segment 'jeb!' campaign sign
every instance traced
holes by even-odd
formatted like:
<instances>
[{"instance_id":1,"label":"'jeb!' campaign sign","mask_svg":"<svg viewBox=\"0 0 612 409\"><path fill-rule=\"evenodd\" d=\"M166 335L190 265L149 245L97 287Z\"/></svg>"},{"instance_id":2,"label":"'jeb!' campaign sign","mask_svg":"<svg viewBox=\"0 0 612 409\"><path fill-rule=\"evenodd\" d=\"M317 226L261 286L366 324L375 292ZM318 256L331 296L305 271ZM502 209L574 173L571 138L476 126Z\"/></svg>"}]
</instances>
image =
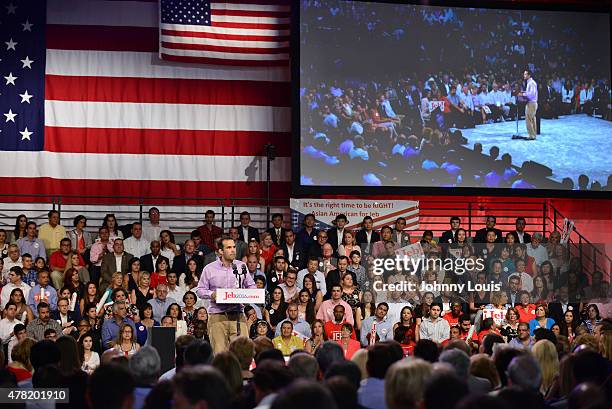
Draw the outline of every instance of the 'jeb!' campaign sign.
<instances>
[{"instance_id":1,"label":"'jeb!' campaign sign","mask_svg":"<svg viewBox=\"0 0 612 409\"><path fill-rule=\"evenodd\" d=\"M483 312L482 318L483 320L487 318L492 318L496 324L500 325L501 324L505 321L507 310L503 309L484 309Z\"/></svg>"},{"instance_id":2,"label":"'jeb!' campaign sign","mask_svg":"<svg viewBox=\"0 0 612 409\"><path fill-rule=\"evenodd\" d=\"M218 289L216 292L216 303L221 304L247 304L251 303L256 304L265 304L265 289Z\"/></svg>"},{"instance_id":3,"label":"'jeb!' campaign sign","mask_svg":"<svg viewBox=\"0 0 612 409\"><path fill-rule=\"evenodd\" d=\"M444 101L432 100L434 101L429 101L429 110L432 111L438 108L440 108L441 111L444 111L444 107L445 103Z\"/></svg>"}]
</instances>

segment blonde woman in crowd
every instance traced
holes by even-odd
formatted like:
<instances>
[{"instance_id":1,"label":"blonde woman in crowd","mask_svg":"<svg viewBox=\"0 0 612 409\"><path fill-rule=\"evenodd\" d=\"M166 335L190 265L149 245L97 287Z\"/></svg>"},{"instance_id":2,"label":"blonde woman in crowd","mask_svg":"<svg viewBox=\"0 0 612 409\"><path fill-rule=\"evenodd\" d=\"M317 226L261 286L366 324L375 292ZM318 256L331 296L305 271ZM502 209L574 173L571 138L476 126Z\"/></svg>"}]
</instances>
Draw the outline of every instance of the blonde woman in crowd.
<instances>
[{"instance_id":1,"label":"blonde woman in crowd","mask_svg":"<svg viewBox=\"0 0 612 409\"><path fill-rule=\"evenodd\" d=\"M539 364L542 374L542 383L539 391L545 396L547 395L555 379L559 372L559 362L557 350L555 346L551 341L543 339L535 343L532 349L532 353Z\"/></svg>"}]
</instances>

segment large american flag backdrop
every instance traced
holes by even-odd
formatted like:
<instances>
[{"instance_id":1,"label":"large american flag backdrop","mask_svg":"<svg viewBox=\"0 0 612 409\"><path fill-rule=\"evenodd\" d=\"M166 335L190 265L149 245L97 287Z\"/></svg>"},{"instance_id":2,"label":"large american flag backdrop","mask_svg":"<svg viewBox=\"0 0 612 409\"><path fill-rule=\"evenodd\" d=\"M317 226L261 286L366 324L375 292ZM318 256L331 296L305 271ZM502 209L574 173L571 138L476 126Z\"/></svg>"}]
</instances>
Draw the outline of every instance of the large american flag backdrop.
<instances>
[{"instance_id":1,"label":"large american flag backdrop","mask_svg":"<svg viewBox=\"0 0 612 409\"><path fill-rule=\"evenodd\" d=\"M265 159L262 155L263 144L270 142L277 147L277 158L272 164L273 193L288 195L290 172L290 88L287 51L289 2L273 1L206 2L198 0L168 1L66 0L0 0L0 193L31 194L166 197L263 197L265 190ZM168 12L178 4L182 14L199 12L212 17L190 26L188 19ZM271 26L273 17L278 19L279 27Z\"/></svg>"}]
</instances>

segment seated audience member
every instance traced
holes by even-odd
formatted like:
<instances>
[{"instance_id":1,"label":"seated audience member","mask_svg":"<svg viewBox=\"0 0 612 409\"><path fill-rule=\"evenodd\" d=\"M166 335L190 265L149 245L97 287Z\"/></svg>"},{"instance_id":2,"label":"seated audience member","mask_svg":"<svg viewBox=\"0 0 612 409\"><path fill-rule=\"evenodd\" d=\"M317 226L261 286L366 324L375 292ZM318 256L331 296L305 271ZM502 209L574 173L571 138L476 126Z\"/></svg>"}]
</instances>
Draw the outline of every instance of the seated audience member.
<instances>
[{"instance_id":1,"label":"seated audience member","mask_svg":"<svg viewBox=\"0 0 612 409\"><path fill-rule=\"evenodd\" d=\"M492 390L492 386L488 379L477 377L469 373L470 367L470 356L460 349L451 349L443 351L440 355L439 361L447 363L452 366L457 376L467 381L468 390L472 393L487 393Z\"/></svg>"},{"instance_id":2,"label":"seated audience member","mask_svg":"<svg viewBox=\"0 0 612 409\"><path fill-rule=\"evenodd\" d=\"M100 339L90 331L80 338L78 342L82 363L81 369L89 375L91 375L96 368L100 365L100 357L98 353L94 348L94 339L98 339L98 344Z\"/></svg>"},{"instance_id":3,"label":"seated audience member","mask_svg":"<svg viewBox=\"0 0 612 409\"><path fill-rule=\"evenodd\" d=\"M327 300L322 302L320 307L317 313L316 318L321 320L324 322L330 321L334 316L334 310L335 306L340 305L344 306L346 317L346 322L347 322L353 325L354 323L353 313L351 308L346 302L341 299L342 295L342 287L339 285L335 285L330 288L331 294L331 298Z\"/></svg>"},{"instance_id":4,"label":"seated audience member","mask_svg":"<svg viewBox=\"0 0 612 409\"><path fill-rule=\"evenodd\" d=\"M291 321L284 321L280 324L281 330L280 335L276 337L272 340L276 349L280 350L284 356L290 356L294 351L303 349L305 340L298 336L294 334L293 325Z\"/></svg>"},{"instance_id":5,"label":"seated audience member","mask_svg":"<svg viewBox=\"0 0 612 409\"><path fill-rule=\"evenodd\" d=\"M507 371L508 381L508 385L512 386L515 385L530 391L538 392L542 383L542 373L539 365L536 359L530 354L524 354L513 359L510 363Z\"/></svg>"},{"instance_id":6,"label":"seated audience member","mask_svg":"<svg viewBox=\"0 0 612 409\"><path fill-rule=\"evenodd\" d=\"M315 381L319 379L319 373L320 371L318 363L315 357L307 353L297 353L292 355L287 364L291 372L296 379L309 379ZM355 390L356 393L356 387Z\"/></svg>"},{"instance_id":7,"label":"seated audience member","mask_svg":"<svg viewBox=\"0 0 612 409\"><path fill-rule=\"evenodd\" d=\"M267 408L271 407L272 403L276 398L279 392L291 384L293 380L293 376L289 368L282 363L271 359L267 359L258 363L252 382L255 393L255 402L258 408Z\"/></svg>"},{"instance_id":8,"label":"seated audience member","mask_svg":"<svg viewBox=\"0 0 612 409\"><path fill-rule=\"evenodd\" d=\"M110 285L113 273L118 272L126 274L129 272L129 262L134 256L124 251L123 239L119 238L115 238L112 245L113 251L105 254L102 258L101 265L101 273L100 291L104 291Z\"/></svg>"},{"instance_id":9,"label":"seated audience member","mask_svg":"<svg viewBox=\"0 0 612 409\"><path fill-rule=\"evenodd\" d=\"M127 306L125 301L116 301L113 305L113 318L104 320L101 331L101 336L104 350L113 347L113 341L118 338L120 326L124 323L130 325L135 333L135 326L134 321L128 318L127 313Z\"/></svg>"},{"instance_id":10,"label":"seated audience member","mask_svg":"<svg viewBox=\"0 0 612 409\"><path fill-rule=\"evenodd\" d=\"M299 318L298 313L298 306L296 303L292 303L287 306L286 315L287 313L287 318L279 323L276 327L275 336L281 335L281 330L283 322L290 321L293 325L293 332L304 339L307 339L311 337L311 331L310 324L304 320Z\"/></svg>"},{"instance_id":11,"label":"seated audience member","mask_svg":"<svg viewBox=\"0 0 612 409\"><path fill-rule=\"evenodd\" d=\"M425 379L429 377L431 370L431 365L421 360L403 361L396 362L397 358L392 351L392 344L378 344L368 348L368 360L366 365L368 376L361 384L358 393L360 405L370 408L383 408L396 409L410 407L421 399Z\"/></svg>"},{"instance_id":12,"label":"seated audience member","mask_svg":"<svg viewBox=\"0 0 612 409\"><path fill-rule=\"evenodd\" d=\"M432 304L429 313L429 317L422 319L419 331L420 339L426 339L431 340L439 344L446 340L450 337L450 326L447 320L440 317L441 307L439 304Z\"/></svg>"},{"instance_id":13,"label":"seated audience member","mask_svg":"<svg viewBox=\"0 0 612 409\"><path fill-rule=\"evenodd\" d=\"M134 409L142 409L147 397L151 392L153 387L158 381L161 374L161 360L158 352L153 346L145 346L134 354L129 360L128 364L131 373L137 381L137 385L134 391Z\"/></svg>"},{"instance_id":14,"label":"seated audience member","mask_svg":"<svg viewBox=\"0 0 612 409\"><path fill-rule=\"evenodd\" d=\"M354 332L352 324L344 323L341 328L341 334L340 338L337 342L343 348L345 358L348 360L352 359L353 355L361 348L360 342L354 339Z\"/></svg>"},{"instance_id":15,"label":"seated audience member","mask_svg":"<svg viewBox=\"0 0 612 409\"><path fill-rule=\"evenodd\" d=\"M71 242L69 238L65 238L60 241L60 249L52 253L49 260L49 265L51 269L51 277L53 285L56 289L60 289L63 285L64 278L64 274L67 265L70 261L72 254ZM79 254L79 265L84 265L85 263Z\"/></svg>"},{"instance_id":16,"label":"seated audience member","mask_svg":"<svg viewBox=\"0 0 612 409\"><path fill-rule=\"evenodd\" d=\"M165 315L167 310L170 305L177 302L172 298L168 297L168 286L165 284L159 284L155 287L156 289L156 296L152 299L148 301L148 304L152 306L153 310L153 319L158 320L161 322L161 318Z\"/></svg>"},{"instance_id":17,"label":"seated audience member","mask_svg":"<svg viewBox=\"0 0 612 409\"><path fill-rule=\"evenodd\" d=\"M324 332L326 339L334 341L338 341L341 337L342 326L347 323L345 314L346 310L343 305L335 305L333 312L333 319L325 322L324 325ZM354 333L353 334L353 338L355 338Z\"/></svg>"},{"instance_id":18,"label":"seated audience member","mask_svg":"<svg viewBox=\"0 0 612 409\"><path fill-rule=\"evenodd\" d=\"M43 301L38 303L37 307L37 318L30 322L27 326L27 335L37 341L45 340L45 331L50 329L58 333L62 333L62 326L55 320L51 319L50 314L51 312L49 304Z\"/></svg>"},{"instance_id":19,"label":"seated audience member","mask_svg":"<svg viewBox=\"0 0 612 409\"><path fill-rule=\"evenodd\" d=\"M36 222L32 221L28 221L26 227L26 236L16 240L16 244L20 254L24 254L28 253L35 259L41 257L45 260L47 259L46 250L43 241L39 238L37 238L37 227Z\"/></svg>"},{"instance_id":20,"label":"seated audience member","mask_svg":"<svg viewBox=\"0 0 612 409\"><path fill-rule=\"evenodd\" d=\"M118 352L120 356L131 357L140 350L140 345L136 341L135 329L128 323L122 323L119 328L117 338L112 341L112 345L114 350Z\"/></svg>"},{"instance_id":21,"label":"seated audience member","mask_svg":"<svg viewBox=\"0 0 612 409\"><path fill-rule=\"evenodd\" d=\"M8 271L7 276L8 282L2 287L0 295L0 309L4 309L7 303L9 302L12 291L17 288L21 290L27 301L29 293L32 288L28 283L23 281L24 273L22 267L14 266Z\"/></svg>"},{"instance_id":22,"label":"seated audience member","mask_svg":"<svg viewBox=\"0 0 612 409\"><path fill-rule=\"evenodd\" d=\"M31 348L36 342L31 338L24 338L24 339L16 343L13 348L9 351L10 355L9 365L5 368L15 376L17 383L31 378L33 369L30 359Z\"/></svg>"},{"instance_id":23,"label":"seated audience member","mask_svg":"<svg viewBox=\"0 0 612 409\"><path fill-rule=\"evenodd\" d=\"M196 246L194 241L188 238L185 242L182 250L180 254L174 257L172 265L172 270L176 273L178 277L185 273L188 261L192 259L195 260L200 270L204 267L204 258L196 252Z\"/></svg>"},{"instance_id":24,"label":"seated audience member","mask_svg":"<svg viewBox=\"0 0 612 409\"><path fill-rule=\"evenodd\" d=\"M45 302L52 312L57 309L57 300L58 298L56 289L49 285L50 279L50 274L47 270L38 271L37 278L37 283L30 291L28 296L27 303L37 317L37 305L41 302Z\"/></svg>"},{"instance_id":25,"label":"seated audience member","mask_svg":"<svg viewBox=\"0 0 612 409\"><path fill-rule=\"evenodd\" d=\"M146 271L152 274L158 270L158 263L160 259L164 259L168 267L170 263L167 257L163 256L161 253L161 243L157 240L153 240L150 244L148 253L141 257L140 256L141 266L141 271Z\"/></svg>"},{"instance_id":26,"label":"seated audience member","mask_svg":"<svg viewBox=\"0 0 612 409\"><path fill-rule=\"evenodd\" d=\"M127 368L117 364L111 363L97 368L92 374L88 383L86 394L88 401L93 409L121 409L129 407L133 407L134 401L135 380Z\"/></svg>"},{"instance_id":27,"label":"seated audience member","mask_svg":"<svg viewBox=\"0 0 612 409\"><path fill-rule=\"evenodd\" d=\"M139 221L132 224L131 231L131 236L125 239L124 242L125 251L135 257L140 258L144 256L150 252L150 242L142 237L142 225Z\"/></svg>"},{"instance_id":28,"label":"seated audience member","mask_svg":"<svg viewBox=\"0 0 612 409\"><path fill-rule=\"evenodd\" d=\"M386 375L389 369L397 359L392 352L389 344L381 343L368 347L366 367L368 376L362 381L358 391L358 400L359 404L367 408L387 408L385 397L387 388L385 384ZM389 380L393 376L389 373Z\"/></svg>"},{"instance_id":29,"label":"seated audience member","mask_svg":"<svg viewBox=\"0 0 612 409\"><path fill-rule=\"evenodd\" d=\"M539 304L535 309L535 318L529 321L530 335L534 336L534 331L539 328L551 329L555 322L552 318L547 318L547 307L543 304Z\"/></svg>"},{"instance_id":30,"label":"seated audience member","mask_svg":"<svg viewBox=\"0 0 612 409\"><path fill-rule=\"evenodd\" d=\"M78 318L77 313L73 311L69 311L69 307L70 301L66 298L62 298L58 300L58 310L51 312L51 318L56 321L61 325L63 334L75 336L78 332L77 328Z\"/></svg>"},{"instance_id":31,"label":"seated audience member","mask_svg":"<svg viewBox=\"0 0 612 409\"><path fill-rule=\"evenodd\" d=\"M360 342L362 346L372 345L373 344L380 341L389 341L393 339L393 324L390 319L387 319L387 313L389 309L389 305L384 302L378 304L376 309L374 315L367 318L362 322Z\"/></svg>"},{"instance_id":32,"label":"seated audience member","mask_svg":"<svg viewBox=\"0 0 612 409\"><path fill-rule=\"evenodd\" d=\"M326 287L325 274L321 271L318 270L319 266L319 260L313 257L308 259L306 267L298 272L296 284L300 290L301 289L304 288L304 280L305 276L309 274L313 276L315 280L316 287L322 294L322 296L325 296L327 288Z\"/></svg>"},{"instance_id":33,"label":"seated audience member","mask_svg":"<svg viewBox=\"0 0 612 409\"><path fill-rule=\"evenodd\" d=\"M251 339L244 336L240 336L235 339L231 342L229 347L229 351L235 355L240 365L242 374L242 379L246 381L252 379L253 375L254 374L250 371L250 367L253 361L255 354L254 343Z\"/></svg>"}]
</instances>

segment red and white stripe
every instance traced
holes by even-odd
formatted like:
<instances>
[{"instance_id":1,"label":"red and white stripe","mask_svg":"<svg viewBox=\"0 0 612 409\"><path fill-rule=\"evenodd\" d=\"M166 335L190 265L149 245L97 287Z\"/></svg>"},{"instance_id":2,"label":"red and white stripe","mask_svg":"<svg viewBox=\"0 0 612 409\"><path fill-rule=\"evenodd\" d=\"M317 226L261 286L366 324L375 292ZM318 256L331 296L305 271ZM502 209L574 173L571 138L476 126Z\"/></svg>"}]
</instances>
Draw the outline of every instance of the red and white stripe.
<instances>
[{"instance_id":1,"label":"red and white stripe","mask_svg":"<svg viewBox=\"0 0 612 409\"><path fill-rule=\"evenodd\" d=\"M381 216L373 217L373 229L378 231L385 226L393 226L396 220L401 217L406 218L406 225L405 230L416 230L419 226L419 217L420 211L417 203L417 205L410 207L401 209L391 213L385 214ZM358 230L361 226L361 222L347 226L346 228L350 230Z\"/></svg>"},{"instance_id":2,"label":"red and white stripe","mask_svg":"<svg viewBox=\"0 0 612 409\"><path fill-rule=\"evenodd\" d=\"M261 157L263 144L270 142L276 145L278 158L272 162L271 175L274 197L286 196L289 191L290 167L288 139L290 135L290 100L288 67L238 67L190 64L159 60L158 3L149 1L49 0L47 10L47 43L45 93L45 144L43 152L0 152L3 173L0 177L3 192L35 194L164 197L265 197L265 158ZM246 5L225 5L231 10L254 11L276 10L275 6ZM223 13L225 8L214 8Z\"/></svg>"},{"instance_id":3,"label":"red and white stripe","mask_svg":"<svg viewBox=\"0 0 612 409\"><path fill-rule=\"evenodd\" d=\"M289 60L289 41L290 9L288 4L280 4L263 0L243 1L220 1L211 3L211 26L160 23L160 55L162 59L188 62L254 66L286 66Z\"/></svg>"}]
</instances>

